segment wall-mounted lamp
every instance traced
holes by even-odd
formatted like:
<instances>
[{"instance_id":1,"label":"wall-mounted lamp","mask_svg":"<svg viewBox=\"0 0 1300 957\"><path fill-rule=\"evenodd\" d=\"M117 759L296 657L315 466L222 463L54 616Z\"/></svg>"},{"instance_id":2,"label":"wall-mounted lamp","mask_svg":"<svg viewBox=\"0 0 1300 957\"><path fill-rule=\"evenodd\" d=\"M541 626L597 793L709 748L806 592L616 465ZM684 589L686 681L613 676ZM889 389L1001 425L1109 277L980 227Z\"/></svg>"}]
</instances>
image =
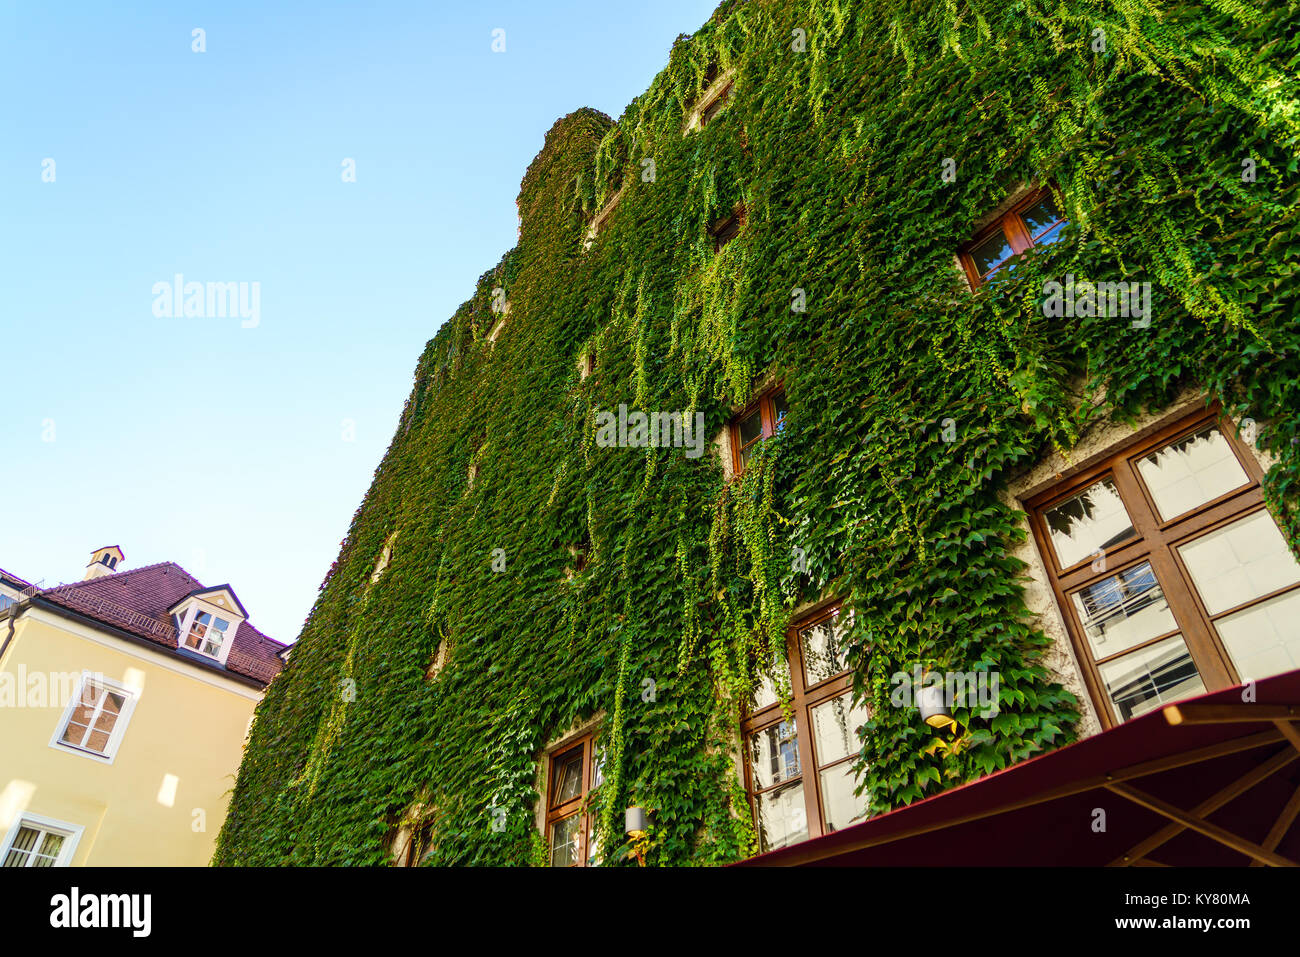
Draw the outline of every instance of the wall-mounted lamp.
<instances>
[{"instance_id":1,"label":"wall-mounted lamp","mask_svg":"<svg viewBox=\"0 0 1300 957\"><path fill-rule=\"evenodd\" d=\"M625 829L627 834L634 839L639 839L644 836L646 828L646 809L638 806L633 806L626 809L625 814Z\"/></svg>"},{"instance_id":2,"label":"wall-mounted lamp","mask_svg":"<svg viewBox=\"0 0 1300 957\"><path fill-rule=\"evenodd\" d=\"M916 696L917 707L924 721L933 728L954 730L958 727L956 721L952 718L951 713L944 700L944 688L942 684L921 687Z\"/></svg>"},{"instance_id":3,"label":"wall-mounted lamp","mask_svg":"<svg viewBox=\"0 0 1300 957\"><path fill-rule=\"evenodd\" d=\"M632 806L625 810L625 830L632 843L632 849L629 855L636 858L639 866L645 867L645 854L647 847L647 811L644 807Z\"/></svg>"}]
</instances>

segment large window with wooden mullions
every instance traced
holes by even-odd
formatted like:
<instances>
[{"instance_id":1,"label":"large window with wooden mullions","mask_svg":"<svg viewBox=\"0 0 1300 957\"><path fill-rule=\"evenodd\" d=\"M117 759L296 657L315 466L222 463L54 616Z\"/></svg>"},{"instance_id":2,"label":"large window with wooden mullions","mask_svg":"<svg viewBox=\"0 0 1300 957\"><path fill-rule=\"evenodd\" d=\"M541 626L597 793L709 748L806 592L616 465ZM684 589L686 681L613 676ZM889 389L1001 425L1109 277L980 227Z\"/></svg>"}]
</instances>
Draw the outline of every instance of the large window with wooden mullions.
<instances>
[{"instance_id":1,"label":"large window with wooden mullions","mask_svg":"<svg viewBox=\"0 0 1300 957\"><path fill-rule=\"evenodd\" d=\"M857 730L868 718L865 707L854 707L847 661L843 644L844 626L837 608L798 623L787 636L786 647L791 689L789 714L784 710L773 681L765 676L759 683L751 706L742 720L746 783L762 853L840 829L865 815L865 798L854 795L855 783L852 768L860 747Z\"/></svg>"},{"instance_id":2,"label":"large window with wooden mullions","mask_svg":"<svg viewBox=\"0 0 1300 957\"><path fill-rule=\"evenodd\" d=\"M589 866L598 863L598 851L593 840L594 816L589 810L589 797L603 782L604 753L597 745L594 734L588 734L557 749L550 757L547 790L545 828L552 867Z\"/></svg>"},{"instance_id":3,"label":"large window with wooden mullions","mask_svg":"<svg viewBox=\"0 0 1300 957\"><path fill-rule=\"evenodd\" d=\"M1262 500L1260 467L1231 424L1208 412L1188 418L1132 445L1028 502L1031 521L1091 692L1107 726L1133 718L1173 700L1300 668L1300 567Z\"/></svg>"},{"instance_id":4,"label":"large window with wooden mullions","mask_svg":"<svg viewBox=\"0 0 1300 957\"><path fill-rule=\"evenodd\" d=\"M972 287L1004 278L1014 271L1016 258L1031 249L1059 241L1067 222L1050 190L1042 188L1016 204L983 229L962 251L960 258Z\"/></svg>"},{"instance_id":5,"label":"large window with wooden mullions","mask_svg":"<svg viewBox=\"0 0 1300 957\"><path fill-rule=\"evenodd\" d=\"M741 474L757 449L758 443L782 430L788 409L784 390L778 387L765 392L748 407L733 419L730 427L733 453L733 471L735 475Z\"/></svg>"}]
</instances>

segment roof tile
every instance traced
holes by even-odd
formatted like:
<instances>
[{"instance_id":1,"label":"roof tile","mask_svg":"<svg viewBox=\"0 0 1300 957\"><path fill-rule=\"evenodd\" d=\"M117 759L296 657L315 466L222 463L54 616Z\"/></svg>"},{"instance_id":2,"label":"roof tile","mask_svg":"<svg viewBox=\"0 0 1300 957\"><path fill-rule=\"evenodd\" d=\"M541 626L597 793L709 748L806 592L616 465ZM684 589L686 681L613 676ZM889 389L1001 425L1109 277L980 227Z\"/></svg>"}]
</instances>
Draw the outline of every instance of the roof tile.
<instances>
[{"instance_id":1,"label":"roof tile","mask_svg":"<svg viewBox=\"0 0 1300 957\"><path fill-rule=\"evenodd\" d=\"M166 610L193 592L204 588L203 584L174 562L165 562L84 581L61 585L38 592L41 598L170 649L178 648L177 628ZM286 646L268 637L245 620L239 623L226 664L226 669L267 685L285 665L278 655Z\"/></svg>"}]
</instances>

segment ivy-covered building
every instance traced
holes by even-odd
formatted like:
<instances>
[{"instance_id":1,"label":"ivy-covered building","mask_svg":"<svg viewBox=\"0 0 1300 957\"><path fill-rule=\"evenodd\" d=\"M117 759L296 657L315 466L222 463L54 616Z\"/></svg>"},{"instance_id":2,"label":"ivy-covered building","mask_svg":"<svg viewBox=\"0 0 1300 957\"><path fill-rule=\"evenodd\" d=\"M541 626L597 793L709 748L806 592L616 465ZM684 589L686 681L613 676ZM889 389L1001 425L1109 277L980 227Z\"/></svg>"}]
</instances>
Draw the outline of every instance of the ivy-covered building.
<instances>
[{"instance_id":1,"label":"ivy-covered building","mask_svg":"<svg viewBox=\"0 0 1300 957\"><path fill-rule=\"evenodd\" d=\"M1297 14L1295 2L753 0L723 3L704 27L674 43L667 67L617 121L585 108L558 120L521 182L519 240L426 346L399 426L286 667L260 706L215 858L218 864L636 864L723 864L834 832L1196 695L1300 669L1300 428ZM627 807L649 809L637 841L624 833Z\"/></svg>"}]
</instances>

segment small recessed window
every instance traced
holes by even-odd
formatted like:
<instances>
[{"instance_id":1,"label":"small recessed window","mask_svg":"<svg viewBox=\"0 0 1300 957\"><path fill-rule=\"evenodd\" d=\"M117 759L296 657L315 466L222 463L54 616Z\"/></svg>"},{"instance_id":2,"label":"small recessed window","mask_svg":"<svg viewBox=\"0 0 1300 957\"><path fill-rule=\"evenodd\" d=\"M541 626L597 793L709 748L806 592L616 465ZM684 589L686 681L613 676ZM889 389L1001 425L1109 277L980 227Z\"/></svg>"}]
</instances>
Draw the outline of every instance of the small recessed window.
<instances>
[{"instance_id":1,"label":"small recessed window","mask_svg":"<svg viewBox=\"0 0 1300 957\"><path fill-rule=\"evenodd\" d=\"M224 619L204 611L198 611L184 642L185 646L212 657L219 657L231 623Z\"/></svg>"},{"instance_id":2,"label":"small recessed window","mask_svg":"<svg viewBox=\"0 0 1300 957\"><path fill-rule=\"evenodd\" d=\"M702 128L707 125L724 109L731 97L734 85L729 81L705 107L701 112L699 124Z\"/></svg>"},{"instance_id":3,"label":"small recessed window","mask_svg":"<svg viewBox=\"0 0 1300 957\"><path fill-rule=\"evenodd\" d=\"M714 241L715 251L719 250L739 234L744 223L745 211L743 207L738 207L733 214L718 221L708 230Z\"/></svg>"},{"instance_id":4,"label":"small recessed window","mask_svg":"<svg viewBox=\"0 0 1300 957\"><path fill-rule=\"evenodd\" d=\"M714 64L706 71L703 81L701 93L691 110L687 122L687 132L705 127L723 111L733 95L734 87L734 80L731 73L721 74L718 64Z\"/></svg>"},{"instance_id":5,"label":"small recessed window","mask_svg":"<svg viewBox=\"0 0 1300 957\"><path fill-rule=\"evenodd\" d=\"M972 287L1006 278L1015 270L1015 258L1031 249L1059 241L1067 222L1050 190L1039 190L1014 206L987 226L963 250L960 257Z\"/></svg>"},{"instance_id":6,"label":"small recessed window","mask_svg":"<svg viewBox=\"0 0 1300 957\"><path fill-rule=\"evenodd\" d=\"M384 544L370 579L371 584L377 583L391 562L396 539L398 533L395 531L389 535Z\"/></svg>"},{"instance_id":7,"label":"small recessed window","mask_svg":"<svg viewBox=\"0 0 1300 957\"><path fill-rule=\"evenodd\" d=\"M731 422L732 446L734 451L733 466L736 475L742 473L762 440L783 431L788 409L784 389L776 388L764 394Z\"/></svg>"},{"instance_id":8,"label":"small recessed window","mask_svg":"<svg viewBox=\"0 0 1300 957\"><path fill-rule=\"evenodd\" d=\"M446 639L439 639L424 674L425 681L431 681L435 679L445 666L449 655L448 643Z\"/></svg>"}]
</instances>

